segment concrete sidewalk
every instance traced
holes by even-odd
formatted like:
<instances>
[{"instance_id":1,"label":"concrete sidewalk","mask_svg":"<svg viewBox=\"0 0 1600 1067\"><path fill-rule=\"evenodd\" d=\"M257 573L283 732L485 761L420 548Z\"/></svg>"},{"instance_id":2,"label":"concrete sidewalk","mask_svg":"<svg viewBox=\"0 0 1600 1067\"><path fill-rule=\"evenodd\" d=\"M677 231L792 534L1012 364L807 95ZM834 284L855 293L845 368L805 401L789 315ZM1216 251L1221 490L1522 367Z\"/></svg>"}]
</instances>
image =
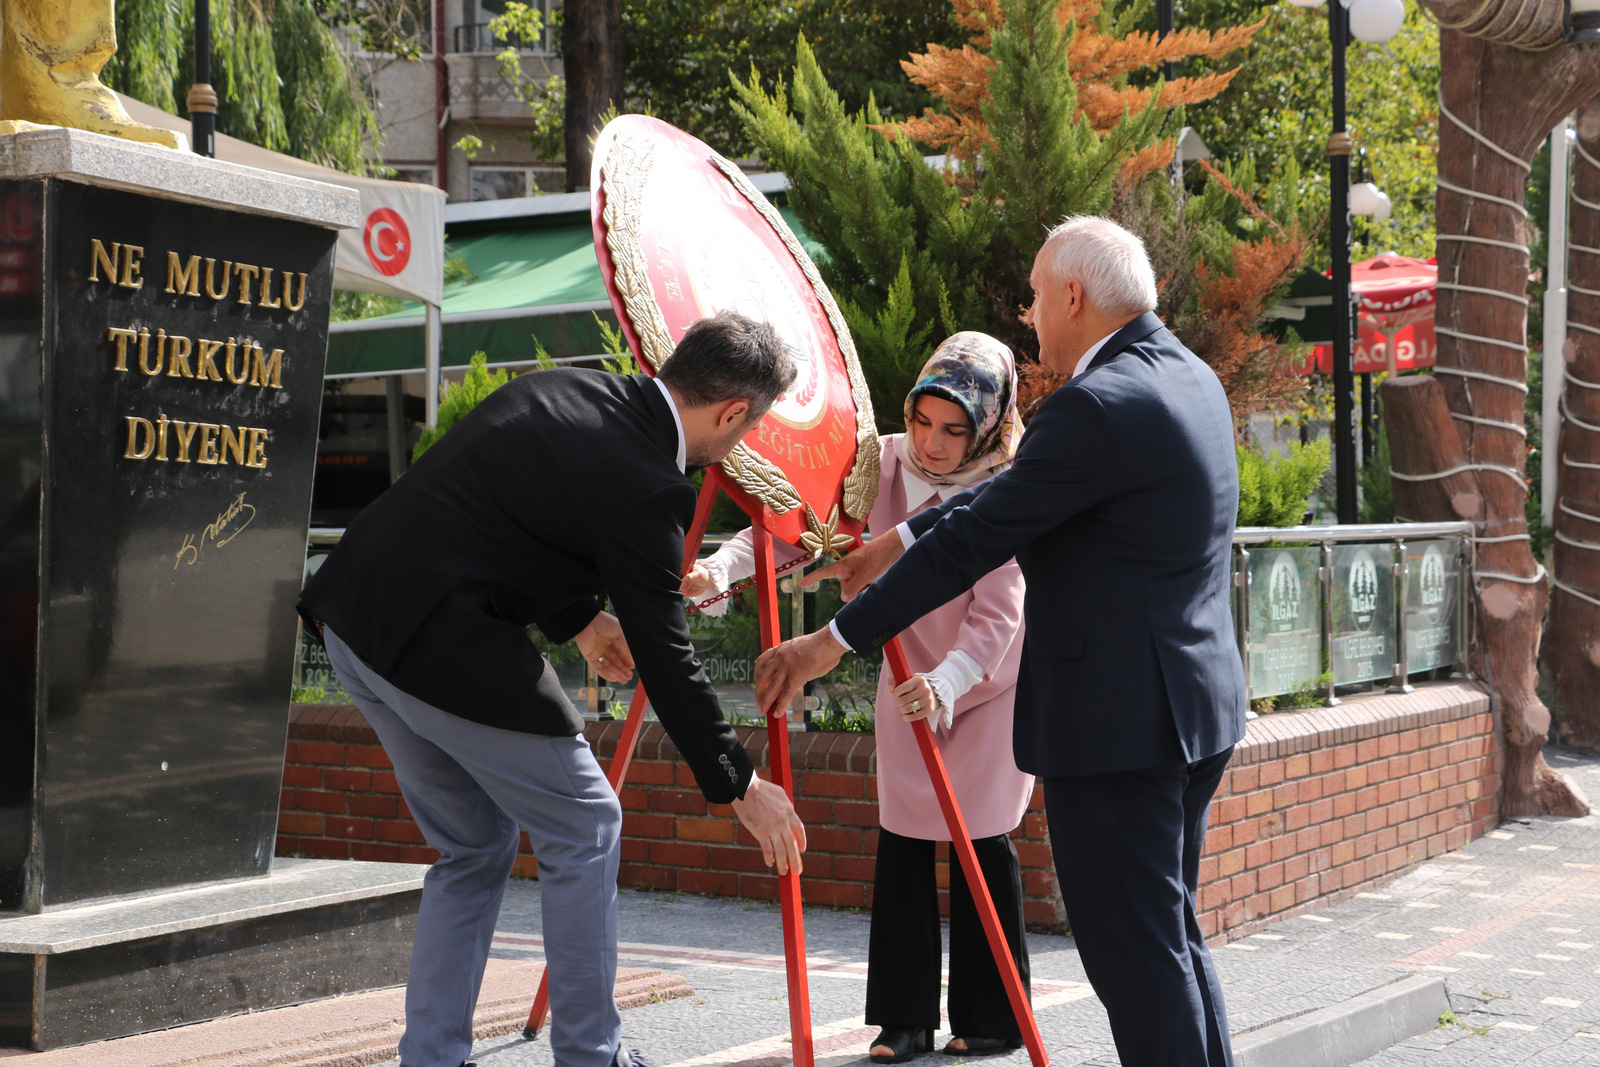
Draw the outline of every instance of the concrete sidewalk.
<instances>
[{"instance_id":1,"label":"concrete sidewalk","mask_svg":"<svg viewBox=\"0 0 1600 1067\"><path fill-rule=\"evenodd\" d=\"M1600 815L1513 820L1469 846L1415 867L1381 888L1271 925L1216 949L1241 1067L1338 1067L1362 1061L1379 1067L1600 1064ZM625 1040L664 1067L783 1067L791 1062L780 918L776 904L634 891L623 888L619 919L623 967L664 972L643 985L687 982L693 993L661 1002L659 993L623 1015ZM8 1067L90 1064L214 1067L358 1067L391 1057L402 993L395 990L261 1013L55 1053L0 1053ZM868 916L812 907L805 914L814 1033L819 1067L862 1063L875 1028L862 1024ZM478 1042L473 1054L480 1067L554 1067L548 1041L525 1042L513 1029L533 994L542 945L537 882L512 884L494 941L493 1003L480 1004L480 1021L499 1034ZM1104 1013L1086 982L1072 938L1032 934L1034 1008L1053 1065L1117 1064ZM1600 757L1550 748L1546 758L1600 803ZM1025 1050L987 1059L998 1067L1028 1067ZM354 1029L365 1033L359 1050L328 1039ZM262 1033L283 1035L266 1049ZM206 1054L191 1045L203 1035Z\"/></svg>"},{"instance_id":2,"label":"concrete sidewalk","mask_svg":"<svg viewBox=\"0 0 1600 1067\"><path fill-rule=\"evenodd\" d=\"M1307 1020L1322 1063L1392 1065L1600 1064L1600 815L1577 818L1512 819L1483 839L1413 869L1381 888L1269 926L1216 949L1237 1046L1244 1064L1311 1067L1300 1047L1279 1033ZM696 996L626 1013L626 1038L665 1067L772 1067L789 1062L787 1011L779 918L775 905L624 891L621 912L624 965L657 967L686 978ZM868 917L860 913L807 909L806 927L818 1065L862 1062L874 1029L861 1023ZM1030 934L1036 1016L1054 1065L1118 1063L1103 1011L1089 990L1072 939ZM497 956L538 958L537 885L515 885L496 940ZM1354 1012L1409 997L1411 1009L1433 1004L1409 1036L1373 1056L1374 1015ZM511 1038L481 1043L474 1052L480 1067L554 1067L547 1044ZM1600 803L1600 757L1552 747L1546 758ZM1442 979L1448 1001L1420 997L1412 975ZM1006 1067L1027 1067L1025 1050L987 1060ZM1437 1026L1446 1003L1454 1021Z\"/></svg>"}]
</instances>

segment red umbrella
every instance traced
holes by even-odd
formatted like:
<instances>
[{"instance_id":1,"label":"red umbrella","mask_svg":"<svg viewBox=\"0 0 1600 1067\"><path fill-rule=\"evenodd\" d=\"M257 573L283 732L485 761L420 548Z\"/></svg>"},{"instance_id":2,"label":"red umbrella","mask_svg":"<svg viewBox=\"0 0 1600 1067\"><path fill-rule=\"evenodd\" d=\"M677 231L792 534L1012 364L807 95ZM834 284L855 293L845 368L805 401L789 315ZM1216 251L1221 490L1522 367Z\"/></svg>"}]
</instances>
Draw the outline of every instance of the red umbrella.
<instances>
[{"instance_id":1,"label":"red umbrella","mask_svg":"<svg viewBox=\"0 0 1600 1067\"><path fill-rule=\"evenodd\" d=\"M1434 321L1437 262L1387 253L1352 266L1352 291L1360 298L1358 339L1353 352L1353 373L1406 371L1434 365L1436 356ZM1332 374L1332 345L1320 345L1315 348L1312 368L1324 374Z\"/></svg>"}]
</instances>

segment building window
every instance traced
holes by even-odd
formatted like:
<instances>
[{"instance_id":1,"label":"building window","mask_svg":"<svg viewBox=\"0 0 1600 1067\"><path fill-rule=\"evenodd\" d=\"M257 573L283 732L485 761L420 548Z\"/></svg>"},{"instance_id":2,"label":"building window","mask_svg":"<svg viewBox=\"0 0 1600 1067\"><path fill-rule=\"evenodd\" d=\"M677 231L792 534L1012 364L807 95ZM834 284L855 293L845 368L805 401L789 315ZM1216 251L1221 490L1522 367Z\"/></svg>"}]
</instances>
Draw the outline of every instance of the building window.
<instances>
[{"instance_id":1,"label":"building window","mask_svg":"<svg viewBox=\"0 0 1600 1067\"><path fill-rule=\"evenodd\" d=\"M499 168L473 167L471 173L471 200L478 201L505 199L532 195L530 168Z\"/></svg>"},{"instance_id":2,"label":"building window","mask_svg":"<svg viewBox=\"0 0 1600 1067\"><path fill-rule=\"evenodd\" d=\"M462 0L462 23L454 28L454 52L499 54L508 44L519 52L548 55L557 55L559 38L553 25L562 5L560 0L526 0L526 5L543 14L543 31L536 40L515 39L504 42L497 40L489 27L490 20L505 13L507 0Z\"/></svg>"},{"instance_id":3,"label":"building window","mask_svg":"<svg viewBox=\"0 0 1600 1067\"><path fill-rule=\"evenodd\" d=\"M427 185L437 185L435 168L431 165L391 164L394 174L392 180Z\"/></svg>"}]
</instances>

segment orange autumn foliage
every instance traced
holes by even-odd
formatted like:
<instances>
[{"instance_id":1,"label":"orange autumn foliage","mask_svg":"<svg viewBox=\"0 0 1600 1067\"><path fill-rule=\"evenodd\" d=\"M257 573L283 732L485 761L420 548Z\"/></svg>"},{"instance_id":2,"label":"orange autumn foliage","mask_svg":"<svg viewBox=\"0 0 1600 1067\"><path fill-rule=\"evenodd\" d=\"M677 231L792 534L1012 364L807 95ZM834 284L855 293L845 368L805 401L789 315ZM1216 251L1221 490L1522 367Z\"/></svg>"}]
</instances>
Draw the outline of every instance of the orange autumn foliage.
<instances>
[{"instance_id":1,"label":"orange autumn foliage","mask_svg":"<svg viewBox=\"0 0 1600 1067\"><path fill-rule=\"evenodd\" d=\"M1142 111L1153 99L1165 108L1207 101L1225 89L1237 71L1171 80L1158 86L1138 87L1123 84L1126 74L1195 56L1218 58L1247 44L1266 21L1216 32L1188 28L1161 39L1141 31L1118 39L1099 31L1099 0L1062 0L1055 12L1058 25L1075 24L1068 52L1070 71L1077 90L1077 114L1086 116L1100 134L1109 131L1128 113ZM981 108L988 100L988 77L994 61L985 51L991 44L991 32L1004 24L999 0L951 0L957 23L970 34L969 44L957 49L930 43L927 53L915 54L901 64L911 81L925 88L948 109L948 114L927 109L922 116L876 127L885 132L902 131L918 142L947 150L961 159L974 160L991 141ZM1177 144L1174 138L1143 150L1123 164L1122 179L1134 181L1170 163Z\"/></svg>"},{"instance_id":2,"label":"orange autumn foliage","mask_svg":"<svg viewBox=\"0 0 1600 1067\"><path fill-rule=\"evenodd\" d=\"M1211 365L1224 385L1236 417L1268 408L1304 387L1301 378L1287 372L1281 343L1259 331L1270 299L1298 274L1308 250L1308 240L1298 227L1285 228L1266 214L1249 194L1240 189L1208 162L1201 162L1209 175L1242 204L1249 215L1270 228L1267 235L1253 242L1237 241L1231 248L1231 270L1222 270L1202 260L1195 266L1197 313L1186 317L1184 335L1186 343Z\"/></svg>"}]
</instances>

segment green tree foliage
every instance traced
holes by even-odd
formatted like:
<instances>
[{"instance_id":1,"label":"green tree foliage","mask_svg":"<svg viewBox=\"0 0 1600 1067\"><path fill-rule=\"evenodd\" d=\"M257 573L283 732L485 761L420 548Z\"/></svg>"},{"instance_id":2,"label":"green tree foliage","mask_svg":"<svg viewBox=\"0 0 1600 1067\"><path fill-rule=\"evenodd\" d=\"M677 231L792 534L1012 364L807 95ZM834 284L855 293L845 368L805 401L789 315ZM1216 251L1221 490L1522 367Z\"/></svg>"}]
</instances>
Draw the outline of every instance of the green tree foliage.
<instances>
[{"instance_id":1,"label":"green tree foliage","mask_svg":"<svg viewBox=\"0 0 1600 1067\"><path fill-rule=\"evenodd\" d=\"M1331 446L1326 438L1307 445L1291 441L1289 456L1266 456L1247 445L1236 446L1240 486L1240 496L1237 522L1239 526L1282 527L1299 524L1306 510L1308 499L1331 463Z\"/></svg>"},{"instance_id":2,"label":"green tree foliage","mask_svg":"<svg viewBox=\"0 0 1600 1067\"><path fill-rule=\"evenodd\" d=\"M1209 27L1268 18L1234 80L1217 98L1187 118L1219 160L1255 159L1267 181L1280 177L1293 164L1300 193L1308 208L1325 216L1328 202L1327 142L1332 122L1331 58L1326 8L1305 9L1259 0L1198 0L1182 6L1178 25ZM1383 224L1357 218L1352 236L1357 260L1386 250L1423 258L1434 255L1434 185L1437 145L1438 28L1417 5L1408 5L1403 31L1385 46L1353 42L1347 53L1346 101L1349 127L1359 152L1352 160L1352 181L1370 180L1390 196L1395 205L1392 217ZM1200 59L1185 61L1178 73L1192 75L1229 64ZM1327 266L1326 231L1316 260L1319 269Z\"/></svg>"},{"instance_id":3,"label":"green tree foliage","mask_svg":"<svg viewBox=\"0 0 1600 1067\"><path fill-rule=\"evenodd\" d=\"M774 78L794 65L796 36L804 35L849 111L858 111L874 99L881 114L899 118L918 113L933 100L901 75L899 61L930 43L959 44L961 38L944 0L630 0L623 8L627 90L631 109L652 114L697 136L733 159L749 154L756 146L728 99L728 77L755 69L762 77Z\"/></svg>"},{"instance_id":4,"label":"green tree foliage","mask_svg":"<svg viewBox=\"0 0 1600 1067\"><path fill-rule=\"evenodd\" d=\"M989 41L988 97L980 112L989 139L975 160L953 156L942 171L926 164L918 144L886 121L873 99L854 112L834 88L808 41L800 40L792 80L767 88L756 74L735 81L736 108L765 159L790 177L789 203L827 251L819 267L852 332L882 427L896 428L904 394L938 338L962 329L984 330L1001 338L1025 359L1037 353L1036 339L1017 317L1031 299L1028 271L1050 225L1071 214L1140 214L1125 220L1186 273L1175 307L1223 323L1218 344L1242 337L1304 253L1296 231L1299 198L1287 188L1248 206L1224 173L1180 211L1160 171L1132 189L1121 179L1125 163L1173 134L1183 123L1183 110L1152 101L1102 132L1080 111L1070 52L1078 24L1058 25L1053 0L1004 0L1004 24ZM1245 354L1195 349L1223 373L1231 360L1266 382L1279 355L1264 343ZM1238 241L1253 230L1276 241L1269 255L1242 261ZM1100 32L1113 33L1120 13L1107 6L1093 17ZM1233 169L1241 181L1254 181L1248 161ZM1168 283L1174 273L1157 254L1158 274ZM1226 322L1215 311L1232 299Z\"/></svg>"},{"instance_id":5,"label":"green tree foliage","mask_svg":"<svg viewBox=\"0 0 1600 1067\"><path fill-rule=\"evenodd\" d=\"M440 400L436 426L423 428L412 455L413 463L489 394L510 380L505 369L488 372L486 353L478 352L471 357L469 369L459 384L448 386Z\"/></svg>"},{"instance_id":6,"label":"green tree foliage","mask_svg":"<svg viewBox=\"0 0 1600 1067\"><path fill-rule=\"evenodd\" d=\"M350 66L344 48L315 0L211 0L213 84L219 97L218 132L350 173L366 173L375 165L364 156L364 145L376 137L377 123L368 89ZM106 85L169 113L187 117L185 102L194 71L193 0L121 0L115 7L119 48L102 75Z\"/></svg>"}]
</instances>

